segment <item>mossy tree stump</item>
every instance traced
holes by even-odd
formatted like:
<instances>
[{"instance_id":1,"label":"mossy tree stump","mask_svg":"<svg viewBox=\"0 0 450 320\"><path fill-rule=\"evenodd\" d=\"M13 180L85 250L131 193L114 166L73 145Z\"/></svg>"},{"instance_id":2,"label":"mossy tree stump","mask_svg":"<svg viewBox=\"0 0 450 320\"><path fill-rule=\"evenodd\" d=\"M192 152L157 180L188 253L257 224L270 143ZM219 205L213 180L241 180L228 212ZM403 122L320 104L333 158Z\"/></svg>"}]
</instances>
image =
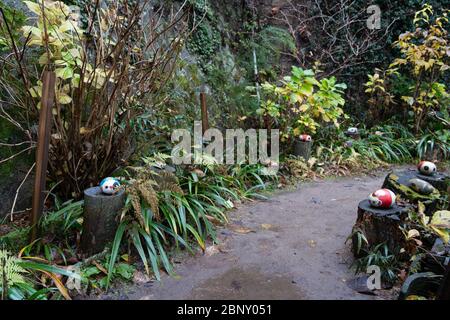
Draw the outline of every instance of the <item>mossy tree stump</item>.
<instances>
[{"instance_id":1,"label":"mossy tree stump","mask_svg":"<svg viewBox=\"0 0 450 320\"><path fill-rule=\"evenodd\" d=\"M406 171L404 172L396 172L389 174L386 178L384 182L383 187L391 190L402 198L402 199L414 204L421 202L426 206L425 214L431 216L437 211L441 209L444 203L438 188L434 184L429 181L433 180L429 177L428 181L422 178L427 176L421 175L414 171ZM421 194L412 189L409 181L412 179L420 179L428 182L433 185L436 189L434 192L428 195ZM438 180L434 180L435 183Z\"/></svg>"},{"instance_id":2,"label":"mossy tree stump","mask_svg":"<svg viewBox=\"0 0 450 320\"><path fill-rule=\"evenodd\" d=\"M353 228L352 238L353 252L356 257L361 257L363 253L368 251L375 246L381 243L386 243L391 253L397 253L406 243L405 237L400 228L408 215L408 211L409 207L404 207L396 205L389 209L373 208L367 199L359 203L357 220ZM358 232L364 235L368 243L362 242L358 240Z\"/></svg>"},{"instance_id":3,"label":"mossy tree stump","mask_svg":"<svg viewBox=\"0 0 450 320\"><path fill-rule=\"evenodd\" d=\"M100 187L86 189L84 193L85 204L83 228L81 243L81 248L84 253L91 255L103 251L108 244L113 241L118 225L118 220L125 203L125 190L120 190L116 195L106 195L102 193Z\"/></svg>"}]
</instances>

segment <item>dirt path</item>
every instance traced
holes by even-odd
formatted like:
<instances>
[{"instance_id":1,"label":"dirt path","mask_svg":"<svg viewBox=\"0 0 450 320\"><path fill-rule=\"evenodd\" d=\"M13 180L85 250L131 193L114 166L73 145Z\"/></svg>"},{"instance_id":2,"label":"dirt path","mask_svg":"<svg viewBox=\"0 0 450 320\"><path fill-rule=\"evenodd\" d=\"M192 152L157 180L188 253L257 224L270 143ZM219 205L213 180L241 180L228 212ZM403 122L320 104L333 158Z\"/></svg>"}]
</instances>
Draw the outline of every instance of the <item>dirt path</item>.
<instances>
[{"instance_id":1,"label":"dirt path","mask_svg":"<svg viewBox=\"0 0 450 320\"><path fill-rule=\"evenodd\" d=\"M176 264L177 279L164 276L161 282L151 282L118 290L101 299L350 299L381 299L377 297L359 294L348 287L346 282L355 276L349 269L352 259L349 246L345 242L355 221L358 202L374 190L381 186L385 173L375 177L349 178L298 185L298 189L292 192L283 192L275 195L266 201L247 204L230 213L231 226L218 232L222 244L216 248L210 248L206 254L179 260L183 262Z\"/></svg>"}]
</instances>

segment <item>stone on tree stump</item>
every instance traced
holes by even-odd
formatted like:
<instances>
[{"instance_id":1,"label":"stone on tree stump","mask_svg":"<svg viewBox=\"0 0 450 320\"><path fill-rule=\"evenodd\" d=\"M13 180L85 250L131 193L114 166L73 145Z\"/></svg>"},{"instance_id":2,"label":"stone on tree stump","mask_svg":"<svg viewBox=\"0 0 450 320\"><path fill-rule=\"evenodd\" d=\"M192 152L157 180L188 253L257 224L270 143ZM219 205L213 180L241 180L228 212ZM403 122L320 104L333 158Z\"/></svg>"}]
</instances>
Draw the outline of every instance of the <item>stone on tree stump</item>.
<instances>
[{"instance_id":1,"label":"stone on tree stump","mask_svg":"<svg viewBox=\"0 0 450 320\"><path fill-rule=\"evenodd\" d=\"M356 258L362 257L364 252L381 243L386 243L391 253L396 253L406 245L405 237L399 227L403 225L405 219L408 215L409 207L396 205L389 209L373 208L367 199L359 203L358 210L358 217L353 229L352 238L353 252ZM359 248L357 232L361 232L367 240L368 244L362 242L360 248Z\"/></svg>"},{"instance_id":2,"label":"stone on tree stump","mask_svg":"<svg viewBox=\"0 0 450 320\"><path fill-rule=\"evenodd\" d=\"M304 158L307 162L310 159L312 147L312 141L296 141L294 151L294 155L300 157Z\"/></svg>"},{"instance_id":3,"label":"stone on tree stump","mask_svg":"<svg viewBox=\"0 0 450 320\"><path fill-rule=\"evenodd\" d=\"M389 174L386 178L384 182L383 187L391 190L403 199L411 203L416 204L421 201L426 207L425 214L429 216L433 215L436 211L441 210L444 204L442 199L441 194L436 186L431 183L423 178L423 176L414 171L406 171L402 172L396 172ZM412 179L421 179L428 182L433 185L436 189L434 192L428 195L421 194L412 189L410 182L408 182Z\"/></svg>"},{"instance_id":4,"label":"stone on tree stump","mask_svg":"<svg viewBox=\"0 0 450 320\"><path fill-rule=\"evenodd\" d=\"M442 193L446 193L447 192L449 187L450 187L450 176L446 175L442 173L435 173L434 175L430 176L424 175L417 171L413 171L415 174L416 178L421 179L429 183L435 187L436 189Z\"/></svg>"},{"instance_id":5,"label":"stone on tree stump","mask_svg":"<svg viewBox=\"0 0 450 320\"><path fill-rule=\"evenodd\" d=\"M84 195L84 201L85 203L83 229L81 243L81 247L83 252L91 255L103 251L106 246L114 239L118 224L118 220L125 203L125 190L120 190L116 195L106 195L102 193L100 187L95 187L85 190Z\"/></svg>"}]
</instances>

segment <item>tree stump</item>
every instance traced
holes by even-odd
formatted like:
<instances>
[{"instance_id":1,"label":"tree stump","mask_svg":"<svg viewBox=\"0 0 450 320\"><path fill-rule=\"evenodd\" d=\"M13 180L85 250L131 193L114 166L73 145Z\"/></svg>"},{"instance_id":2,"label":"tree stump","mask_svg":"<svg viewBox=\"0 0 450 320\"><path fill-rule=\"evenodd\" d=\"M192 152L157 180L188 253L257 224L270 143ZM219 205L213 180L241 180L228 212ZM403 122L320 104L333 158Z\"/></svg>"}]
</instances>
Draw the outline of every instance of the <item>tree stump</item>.
<instances>
[{"instance_id":1,"label":"tree stump","mask_svg":"<svg viewBox=\"0 0 450 320\"><path fill-rule=\"evenodd\" d=\"M406 171L402 172L397 172L389 174L386 178L384 182L383 187L391 190L402 198L402 199L414 204L421 202L426 206L425 214L429 216L433 215L436 211L441 210L444 204L441 194L436 186L429 181L423 179L423 176L414 171ZM436 191L428 195L424 195L417 192L411 188L409 181L409 180L413 179L421 179L428 182L433 185L436 189Z\"/></svg>"},{"instance_id":2,"label":"tree stump","mask_svg":"<svg viewBox=\"0 0 450 320\"><path fill-rule=\"evenodd\" d=\"M364 252L366 252L375 246L381 243L386 243L391 253L396 253L406 245L406 239L399 227L403 225L405 219L408 215L408 211L409 207L405 207L396 205L389 209L373 208L367 199L359 203L358 210L358 217L353 229L352 238L353 252L356 258L362 257ZM357 232L362 233L367 240L368 244L362 242L360 247L359 244Z\"/></svg>"},{"instance_id":3,"label":"tree stump","mask_svg":"<svg viewBox=\"0 0 450 320\"><path fill-rule=\"evenodd\" d=\"M91 255L103 251L106 246L114 239L118 224L118 217L121 213L125 202L125 190L120 190L116 195L106 195L102 193L100 187L88 188L84 193L85 199L85 204L83 228L81 243L82 252Z\"/></svg>"},{"instance_id":4,"label":"tree stump","mask_svg":"<svg viewBox=\"0 0 450 320\"><path fill-rule=\"evenodd\" d=\"M299 157L303 157L307 162L310 159L312 147L312 141L296 141L294 149L294 155Z\"/></svg>"}]
</instances>

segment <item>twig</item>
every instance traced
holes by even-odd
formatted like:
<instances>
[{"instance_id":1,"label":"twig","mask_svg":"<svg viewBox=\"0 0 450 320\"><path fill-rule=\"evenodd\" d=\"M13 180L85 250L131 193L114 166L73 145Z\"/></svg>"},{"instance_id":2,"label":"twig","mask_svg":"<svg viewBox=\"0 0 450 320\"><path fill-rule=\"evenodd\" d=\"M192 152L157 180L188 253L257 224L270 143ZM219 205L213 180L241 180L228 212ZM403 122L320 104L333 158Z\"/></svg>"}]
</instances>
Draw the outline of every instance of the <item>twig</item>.
<instances>
[{"instance_id":1,"label":"twig","mask_svg":"<svg viewBox=\"0 0 450 320\"><path fill-rule=\"evenodd\" d=\"M19 143L15 144L1 143L0 141L0 146L9 147L15 147L20 146L26 144L34 144L34 142L32 141L26 141Z\"/></svg>"},{"instance_id":2,"label":"twig","mask_svg":"<svg viewBox=\"0 0 450 320\"><path fill-rule=\"evenodd\" d=\"M14 158L25 152L34 148L35 148L35 146L31 146L21 151L6 159L0 161L0 165L1 164L13 159Z\"/></svg>"},{"instance_id":3,"label":"twig","mask_svg":"<svg viewBox=\"0 0 450 320\"><path fill-rule=\"evenodd\" d=\"M18 196L20 190L23 185L32 171L35 166L36 163L33 163L32 167L29 170L19 186L16 191L15 197L13 203L11 210L10 215L11 222L13 222L14 216L14 211Z\"/></svg>"},{"instance_id":4,"label":"twig","mask_svg":"<svg viewBox=\"0 0 450 320\"><path fill-rule=\"evenodd\" d=\"M21 76L28 93L29 94L34 105L36 108L36 104L32 96L31 97L31 92L29 92L29 84L28 75L25 68L23 66L21 60L21 56L18 51L15 41L5 14L2 8L0 8L0 13L2 14L8 35L10 38L12 45L14 53L15 58L20 70L20 74Z\"/></svg>"},{"instance_id":5,"label":"twig","mask_svg":"<svg viewBox=\"0 0 450 320\"><path fill-rule=\"evenodd\" d=\"M89 266L93 261L104 258L109 252L110 250L109 248L105 248L102 252L87 258L82 261L75 264L76 267L83 268Z\"/></svg>"},{"instance_id":6,"label":"twig","mask_svg":"<svg viewBox=\"0 0 450 320\"><path fill-rule=\"evenodd\" d=\"M54 189L61 183L64 181L62 180L58 182L48 191L46 196L44 200L44 202L45 204L48 198L51 194Z\"/></svg>"}]
</instances>

